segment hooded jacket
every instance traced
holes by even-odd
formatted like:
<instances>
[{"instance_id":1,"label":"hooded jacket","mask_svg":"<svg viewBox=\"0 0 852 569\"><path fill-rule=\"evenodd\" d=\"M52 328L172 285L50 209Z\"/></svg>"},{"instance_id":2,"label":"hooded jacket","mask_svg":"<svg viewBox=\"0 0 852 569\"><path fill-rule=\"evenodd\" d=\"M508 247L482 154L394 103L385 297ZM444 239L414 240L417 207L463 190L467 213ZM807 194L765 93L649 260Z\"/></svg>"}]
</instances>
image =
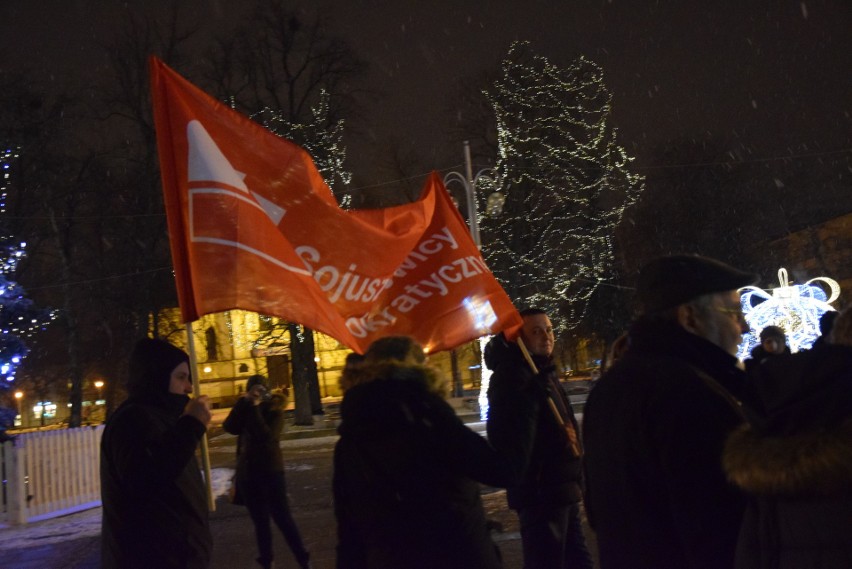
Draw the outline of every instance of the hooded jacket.
<instances>
[{"instance_id":1,"label":"hooded jacket","mask_svg":"<svg viewBox=\"0 0 852 569\"><path fill-rule=\"evenodd\" d=\"M590 523L597 533L601 569L730 569L733 563L739 526L745 506L745 496L726 480L721 463L725 438L744 421L740 408L732 393L741 393L746 381L745 373L737 367L737 359L712 343L683 329L674 323L642 319L630 329L630 348L592 388L585 407L583 423L587 493L585 503Z\"/></svg>"},{"instance_id":2,"label":"hooded jacket","mask_svg":"<svg viewBox=\"0 0 852 569\"><path fill-rule=\"evenodd\" d=\"M578 502L582 499L582 470L579 456L571 450L565 429L555 414L548 399L552 399L562 414L561 422L572 422L575 434L580 432L569 401L559 385L551 358L532 355L539 372L538 376L533 373L516 343L507 341L502 334L497 334L486 346L484 355L485 363L492 372L488 392L489 407L487 425L488 439L494 447L513 460L516 469L523 473L518 483L507 489L508 506L516 510L539 504L565 505Z\"/></svg>"},{"instance_id":3,"label":"hooded jacket","mask_svg":"<svg viewBox=\"0 0 852 569\"><path fill-rule=\"evenodd\" d=\"M751 424L732 433L725 447L724 466L729 478L750 495L751 499L743 522L737 554L737 569L793 569L813 567L836 569L852 567L852 347L824 344L809 351L772 359L762 364L753 378L744 405Z\"/></svg>"},{"instance_id":4,"label":"hooded jacket","mask_svg":"<svg viewBox=\"0 0 852 569\"><path fill-rule=\"evenodd\" d=\"M175 367L189 358L184 352L163 341L146 339L138 343L131 357L128 385L129 398L108 419L101 443L101 492L103 508L102 537L102 567L107 568L134 569L167 568L204 568L208 566L212 547L204 483L195 456L196 447L205 430L204 425L192 416L181 416L189 396L169 393L170 374Z\"/></svg>"},{"instance_id":5,"label":"hooded jacket","mask_svg":"<svg viewBox=\"0 0 852 569\"><path fill-rule=\"evenodd\" d=\"M453 569L495 569L501 566L497 549L487 530L478 481L493 486L504 486L513 480L508 466L481 436L466 427L440 393L441 382L433 369L419 365L383 362L365 365L347 376L350 383L341 404L340 438L335 448L333 488L339 540L336 566L347 569Z\"/></svg>"}]
</instances>

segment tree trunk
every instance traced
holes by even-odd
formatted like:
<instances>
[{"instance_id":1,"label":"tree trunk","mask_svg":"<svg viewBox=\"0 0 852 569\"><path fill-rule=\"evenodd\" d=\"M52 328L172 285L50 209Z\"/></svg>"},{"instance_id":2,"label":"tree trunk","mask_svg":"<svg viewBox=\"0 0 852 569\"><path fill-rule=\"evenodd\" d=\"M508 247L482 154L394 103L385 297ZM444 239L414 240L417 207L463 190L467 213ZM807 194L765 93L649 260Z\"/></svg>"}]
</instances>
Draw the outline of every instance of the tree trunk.
<instances>
[{"instance_id":1,"label":"tree trunk","mask_svg":"<svg viewBox=\"0 0 852 569\"><path fill-rule=\"evenodd\" d=\"M463 397L463 386L459 366L457 348L450 351L451 362L452 378L453 385L452 392L453 397Z\"/></svg>"},{"instance_id":2,"label":"tree trunk","mask_svg":"<svg viewBox=\"0 0 852 569\"><path fill-rule=\"evenodd\" d=\"M314 358L314 349L313 334L311 330L294 323L288 323L288 329L290 336L291 358L293 369L292 379L294 392L295 420L295 425L313 425L313 415L323 413L319 392L317 370Z\"/></svg>"}]
</instances>

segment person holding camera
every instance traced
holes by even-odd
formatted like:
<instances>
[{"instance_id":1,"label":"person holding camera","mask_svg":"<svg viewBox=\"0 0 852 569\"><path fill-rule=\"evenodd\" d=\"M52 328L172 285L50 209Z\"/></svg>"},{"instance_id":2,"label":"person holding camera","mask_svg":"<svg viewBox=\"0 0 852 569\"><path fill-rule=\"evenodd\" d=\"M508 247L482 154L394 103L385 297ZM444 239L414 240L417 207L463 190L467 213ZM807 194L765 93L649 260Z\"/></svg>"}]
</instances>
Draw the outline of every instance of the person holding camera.
<instances>
[{"instance_id":1,"label":"person holding camera","mask_svg":"<svg viewBox=\"0 0 852 569\"><path fill-rule=\"evenodd\" d=\"M237 464L235 477L236 491L235 503L246 505L254 525L259 553L257 561L263 568L270 569L273 565L273 550L270 518L278 526L301 568L305 569L310 567L309 555L289 508L282 454L279 445L279 440L284 424L284 395L270 394L263 375L253 375L247 380L245 393L234 406L223 424L224 429L229 433L238 435L237 450Z\"/></svg>"}]
</instances>

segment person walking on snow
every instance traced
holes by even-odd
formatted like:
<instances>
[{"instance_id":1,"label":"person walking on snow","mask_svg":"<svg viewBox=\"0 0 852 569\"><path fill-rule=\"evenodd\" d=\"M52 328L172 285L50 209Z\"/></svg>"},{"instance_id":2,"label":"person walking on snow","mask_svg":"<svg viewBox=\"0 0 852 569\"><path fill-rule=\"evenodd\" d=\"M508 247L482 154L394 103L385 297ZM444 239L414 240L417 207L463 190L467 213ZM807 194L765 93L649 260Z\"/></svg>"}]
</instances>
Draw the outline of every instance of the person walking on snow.
<instances>
[{"instance_id":1,"label":"person walking on snow","mask_svg":"<svg viewBox=\"0 0 852 569\"><path fill-rule=\"evenodd\" d=\"M254 525L259 554L257 561L264 569L271 569L274 560L270 517L283 535L301 568L306 569L310 567L310 557L289 508L283 458L279 444L279 440L284 426L284 398L281 394L270 395L263 375L253 375L247 380L245 393L234 406L222 426L227 432L238 436L238 456L235 481L238 500L247 507Z\"/></svg>"}]
</instances>

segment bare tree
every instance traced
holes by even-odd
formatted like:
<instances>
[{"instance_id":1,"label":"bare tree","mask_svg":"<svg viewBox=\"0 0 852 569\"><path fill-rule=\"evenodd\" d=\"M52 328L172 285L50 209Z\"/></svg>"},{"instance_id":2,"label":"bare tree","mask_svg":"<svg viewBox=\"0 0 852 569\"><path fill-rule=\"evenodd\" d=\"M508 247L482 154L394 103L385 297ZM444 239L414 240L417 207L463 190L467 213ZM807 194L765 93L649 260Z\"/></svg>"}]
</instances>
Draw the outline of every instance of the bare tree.
<instances>
[{"instance_id":1,"label":"bare tree","mask_svg":"<svg viewBox=\"0 0 852 569\"><path fill-rule=\"evenodd\" d=\"M288 9L285 2L278 0L258 0L246 21L219 38L209 57L209 67L206 74L216 95L249 116L259 116L265 124L281 135L308 149L317 163L325 166L324 178L339 194L344 188L335 181L348 179L339 155L338 137L324 134L340 132L343 120L359 113L357 81L366 70L366 65L346 42L326 33L327 23L324 18L305 19ZM312 331L295 323L289 323L296 424L313 424L313 414L322 413Z\"/></svg>"}]
</instances>

